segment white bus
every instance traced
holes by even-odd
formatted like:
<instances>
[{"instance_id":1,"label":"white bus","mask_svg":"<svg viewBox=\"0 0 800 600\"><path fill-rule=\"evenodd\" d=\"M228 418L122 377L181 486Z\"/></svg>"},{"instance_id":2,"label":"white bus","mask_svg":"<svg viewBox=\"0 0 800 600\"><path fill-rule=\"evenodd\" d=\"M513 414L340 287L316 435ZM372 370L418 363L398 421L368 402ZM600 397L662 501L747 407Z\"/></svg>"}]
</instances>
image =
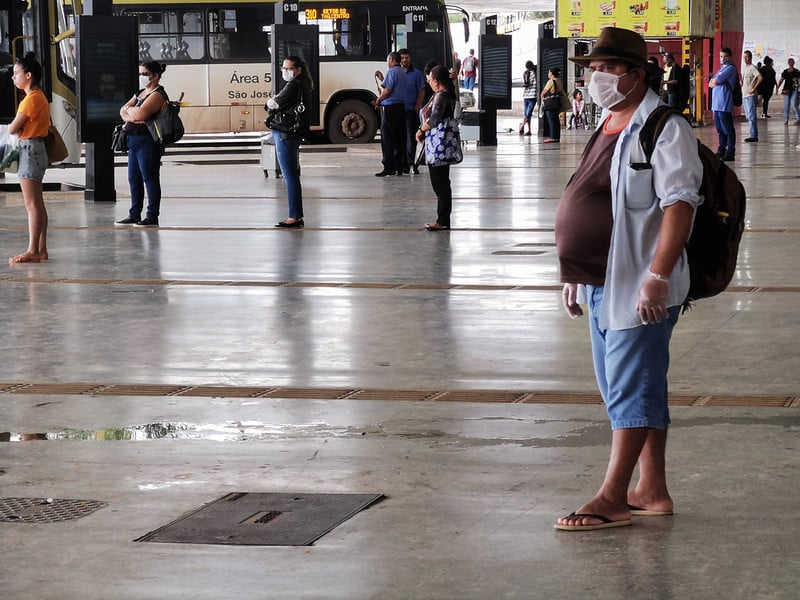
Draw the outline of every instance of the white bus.
<instances>
[{"instance_id":1,"label":"white bus","mask_svg":"<svg viewBox=\"0 0 800 600\"><path fill-rule=\"evenodd\" d=\"M173 96L185 94L181 115L188 133L248 132L265 130L265 103L272 89L270 56L271 34L275 12L275 1L215 0L158 1L154 0L114 0L114 14L136 16L139 23L139 57L141 61L157 60L168 65L162 84ZM402 0L319 0L292 2L297 6L300 24L318 25L319 31L319 63L320 123L314 129L323 130L333 143L358 143L373 140L378 127L378 115L369 103L376 95L374 72L385 68L388 52L407 47L406 15L413 13L423 16L425 32L441 33L438 52L448 67L452 66L452 45L447 7L439 0L406 1ZM415 67L422 69L427 57L414 55L414 48L410 47Z\"/></svg>"}]
</instances>

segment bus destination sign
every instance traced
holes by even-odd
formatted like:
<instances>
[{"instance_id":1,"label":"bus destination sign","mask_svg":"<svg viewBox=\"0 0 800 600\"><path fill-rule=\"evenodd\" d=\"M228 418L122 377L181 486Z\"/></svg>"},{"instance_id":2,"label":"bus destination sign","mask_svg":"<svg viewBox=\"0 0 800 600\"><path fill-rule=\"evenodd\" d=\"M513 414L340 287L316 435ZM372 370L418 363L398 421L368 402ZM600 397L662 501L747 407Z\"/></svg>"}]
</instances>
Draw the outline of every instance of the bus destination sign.
<instances>
[{"instance_id":1,"label":"bus destination sign","mask_svg":"<svg viewBox=\"0 0 800 600\"><path fill-rule=\"evenodd\" d=\"M349 19L350 15L347 8L335 7L325 7L320 9L316 8L309 8L305 9L305 14L306 20L336 20Z\"/></svg>"}]
</instances>

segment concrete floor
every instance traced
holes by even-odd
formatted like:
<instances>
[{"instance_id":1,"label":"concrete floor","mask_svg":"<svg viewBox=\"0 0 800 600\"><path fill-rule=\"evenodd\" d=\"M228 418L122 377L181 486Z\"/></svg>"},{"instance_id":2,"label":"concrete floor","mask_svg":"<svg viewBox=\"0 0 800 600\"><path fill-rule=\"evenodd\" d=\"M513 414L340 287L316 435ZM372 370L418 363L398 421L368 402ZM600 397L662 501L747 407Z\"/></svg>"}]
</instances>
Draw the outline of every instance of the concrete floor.
<instances>
[{"instance_id":1,"label":"concrete floor","mask_svg":"<svg viewBox=\"0 0 800 600\"><path fill-rule=\"evenodd\" d=\"M111 223L127 213L125 169L117 168L118 203L85 203L81 192L48 193L50 262L36 265L1 266L3 359L0 363L0 441L0 497L104 500L109 505L79 520L41 524L1 523L0 598L124 599L177 598L486 599L503 598L780 599L797 597L800 400L798 329L800 202L797 183L799 127L760 121L760 143L740 145L735 168L749 191L749 216L737 273L730 290L685 314L674 335L671 386L675 400L668 458L675 517L637 519L633 527L584 534L555 532L552 523L593 495L603 476L611 438L604 411L597 401L585 321L572 321L562 314L552 228L557 202L589 133L564 131L560 147L502 132L497 147L469 147L463 164L453 169L454 231L430 234L420 227L436 216L428 176L375 179L380 163L378 145L302 154L307 228L301 231L276 230L272 225L286 216L282 180L265 179L258 164L232 156L197 157L170 151L164 165L161 229L115 229ZM261 492L382 493L387 496L307 547L252 547L134 543L134 539L230 491ZM26 246L25 213L19 193L0 195L0 256L16 254ZM80 169L52 169L45 180L83 184ZM697 135L713 145L714 131L704 127Z\"/></svg>"}]
</instances>

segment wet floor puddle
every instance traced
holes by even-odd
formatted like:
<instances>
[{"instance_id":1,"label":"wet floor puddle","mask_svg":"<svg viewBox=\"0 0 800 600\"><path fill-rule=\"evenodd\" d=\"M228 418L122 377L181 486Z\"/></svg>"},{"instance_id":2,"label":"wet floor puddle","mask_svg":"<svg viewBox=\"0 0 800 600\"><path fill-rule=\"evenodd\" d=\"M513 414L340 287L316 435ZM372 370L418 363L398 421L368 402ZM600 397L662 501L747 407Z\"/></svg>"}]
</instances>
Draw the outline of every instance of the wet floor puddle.
<instances>
[{"instance_id":1,"label":"wet floor puddle","mask_svg":"<svg viewBox=\"0 0 800 600\"><path fill-rule=\"evenodd\" d=\"M259 422L232 422L213 424L195 424L183 422L161 422L120 428L100 429L63 429L45 432L0 432L0 442L16 442L50 440L105 441L138 441L164 439L187 440L204 440L228 442L235 441L247 441L263 438L269 438L290 433L296 435L305 431L317 434L324 430L327 435L347 435L347 430L336 430L323 423L314 423L301 425L278 425Z\"/></svg>"}]
</instances>

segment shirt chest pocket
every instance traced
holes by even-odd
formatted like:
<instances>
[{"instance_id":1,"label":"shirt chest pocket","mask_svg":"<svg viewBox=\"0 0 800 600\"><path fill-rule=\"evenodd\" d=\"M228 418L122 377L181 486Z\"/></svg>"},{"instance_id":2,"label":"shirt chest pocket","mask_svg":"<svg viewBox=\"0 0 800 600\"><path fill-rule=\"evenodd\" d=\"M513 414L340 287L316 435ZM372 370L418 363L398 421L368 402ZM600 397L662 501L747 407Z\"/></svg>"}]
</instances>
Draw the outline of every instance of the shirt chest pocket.
<instances>
[{"instance_id":1,"label":"shirt chest pocket","mask_svg":"<svg viewBox=\"0 0 800 600\"><path fill-rule=\"evenodd\" d=\"M652 207L656 201L656 197L653 187L653 170L651 165L647 163L632 163L628 165L625 182L626 189L623 190L625 201L625 207L632 209L648 209Z\"/></svg>"}]
</instances>

